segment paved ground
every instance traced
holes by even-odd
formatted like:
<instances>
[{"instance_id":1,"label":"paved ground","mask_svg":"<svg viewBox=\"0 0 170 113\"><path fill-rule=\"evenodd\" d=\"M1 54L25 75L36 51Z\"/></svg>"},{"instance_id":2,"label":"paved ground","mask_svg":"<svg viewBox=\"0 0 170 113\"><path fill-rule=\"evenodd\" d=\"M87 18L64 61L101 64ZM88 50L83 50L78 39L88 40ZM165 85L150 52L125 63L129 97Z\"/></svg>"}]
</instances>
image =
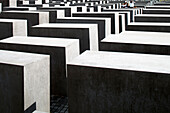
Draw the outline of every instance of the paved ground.
<instances>
[{"instance_id":1,"label":"paved ground","mask_svg":"<svg viewBox=\"0 0 170 113\"><path fill-rule=\"evenodd\" d=\"M50 107L51 113L68 113L68 97L53 96L52 96L51 99L51 106Z\"/></svg>"}]
</instances>

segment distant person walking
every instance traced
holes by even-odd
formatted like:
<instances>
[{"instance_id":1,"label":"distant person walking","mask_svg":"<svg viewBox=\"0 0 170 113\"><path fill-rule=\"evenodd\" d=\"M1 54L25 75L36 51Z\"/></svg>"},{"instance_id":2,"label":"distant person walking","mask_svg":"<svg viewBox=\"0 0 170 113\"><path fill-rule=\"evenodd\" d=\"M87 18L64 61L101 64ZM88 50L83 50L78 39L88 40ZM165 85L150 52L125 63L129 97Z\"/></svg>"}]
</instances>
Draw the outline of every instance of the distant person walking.
<instances>
[{"instance_id":1,"label":"distant person walking","mask_svg":"<svg viewBox=\"0 0 170 113\"><path fill-rule=\"evenodd\" d=\"M127 1L124 1L124 2L121 7L124 8L128 8L128 4Z\"/></svg>"}]
</instances>

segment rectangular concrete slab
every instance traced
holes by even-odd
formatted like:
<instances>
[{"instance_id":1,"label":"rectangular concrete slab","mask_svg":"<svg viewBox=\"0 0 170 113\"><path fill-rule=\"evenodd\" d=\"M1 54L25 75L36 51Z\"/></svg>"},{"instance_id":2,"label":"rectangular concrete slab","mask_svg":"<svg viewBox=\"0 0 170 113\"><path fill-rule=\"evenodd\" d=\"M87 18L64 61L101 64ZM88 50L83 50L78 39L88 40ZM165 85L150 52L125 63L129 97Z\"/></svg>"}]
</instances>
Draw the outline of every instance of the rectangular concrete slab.
<instances>
[{"instance_id":1,"label":"rectangular concrete slab","mask_svg":"<svg viewBox=\"0 0 170 113\"><path fill-rule=\"evenodd\" d=\"M26 19L28 23L28 29L27 27L28 31L28 35L29 35L31 31L30 28L34 25L42 24L45 23L49 23L49 12L41 12L25 11L4 11L6 12L2 12L0 15L0 18L7 19Z\"/></svg>"},{"instance_id":2,"label":"rectangular concrete slab","mask_svg":"<svg viewBox=\"0 0 170 113\"><path fill-rule=\"evenodd\" d=\"M121 33L125 31L126 24L125 23L126 19L125 21L125 14L119 14L119 33Z\"/></svg>"},{"instance_id":3,"label":"rectangular concrete slab","mask_svg":"<svg viewBox=\"0 0 170 113\"><path fill-rule=\"evenodd\" d=\"M106 17L109 18L107 17L111 18L111 33L114 34L119 34L119 14L116 12L111 13L109 12L89 12L91 13L88 12L84 13L86 12L81 13L83 12L76 12L78 13L73 13L72 16L75 17L95 17L102 18Z\"/></svg>"},{"instance_id":4,"label":"rectangular concrete slab","mask_svg":"<svg viewBox=\"0 0 170 113\"><path fill-rule=\"evenodd\" d=\"M136 15L135 18L135 22L153 22L166 23L170 23L170 15L156 14L142 14L140 15Z\"/></svg>"},{"instance_id":5,"label":"rectangular concrete slab","mask_svg":"<svg viewBox=\"0 0 170 113\"><path fill-rule=\"evenodd\" d=\"M17 52L8 51L0 50L0 68L1 72L0 75L1 81L0 90L0 94L1 102L0 111L6 113L8 112L19 113L23 112L27 110L29 111L37 109L41 111L50 112L50 79L49 56L47 55L34 54ZM30 108L32 109L29 110L30 106L34 105L35 104L34 109Z\"/></svg>"},{"instance_id":6,"label":"rectangular concrete slab","mask_svg":"<svg viewBox=\"0 0 170 113\"><path fill-rule=\"evenodd\" d=\"M49 23L49 13L48 12L44 12L32 11L6 11L3 13L5 13L9 14L9 17L11 13L11 16L12 14L16 14L16 16L22 15L21 16L21 20L22 18L23 13L25 15L27 15L32 16L28 14L34 14L39 16L38 20L38 24ZM19 15L17 15L17 14L18 14ZM12 18L13 18L14 17L12 17ZM19 18L19 17L18 16L18 18ZM34 21L35 21L35 20L34 19Z\"/></svg>"},{"instance_id":7,"label":"rectangular concrete slab","mask_svg":"<svg viewBox=\"0 0 170 113\"><path fill-rule=\"evenodd\" d=\"M41 12L49 12L50 18L49 17L50 23L55 23L55 21L57 18L61 17L65 17L65 10L64 9L58 10L54 8L53 10L52 6L49 10L48 8L43 9L39 9L36 11ZM56 12L56 14L52 14L55 12ZM54 20L54 21L50 21L53 20ZM52 16L53 16L53 17L52 18Z\"/></svg>"},{"instance_id":8,"label":"rectangular concrete slab","mask_svg":"<svg viewBox=\"0 0 170 113\"><path fill-rule=\"evenodd\" d=\"M2 3L0 3L0 14L2 11Z\"/></svg>"},{"instance_id":9,"label":"rectangular concrete slab","mask_svg":"<svg viewBox=\"0 0 170 113\"><path fill-rule=\"evenodd\" d=\"M143 9L143 14L170 14L170 9Z\"/></svg>"},{"instance_id":10,"label":"rectangular concrete slab","mask_svg":"<svg viewBox=\"0 0 170 113\"><path fill-rule=\"evenodd\" d=\"M4 11L16 10L17 11L30 11L33 10L31 11L36 10L38 9L35 7L4 7L3 10Z\"/></svg>"},{"instance_id":11,"label":"rectangular concrete slab","mask_svg":"<svg viewBox=\"0 0 170 113\"><path fill-rule=\"evenodd\" d=\"M163 23L149 22L132 22L131 24L130 22L126 29L128 31L143 31L158 32L170 32L169 25L170 27L170 23Z\"/></svg>"},{"instance_id":12,"label":"rectangular concrete slab","mask_svg":"<svg viewBox=\"0 0 170 113\"><path fill-rule=\"evenodd\" d=\"M67 69L66 65L68 61L72 60L74 58L79 55L79 41L76 39L65 39L59 38L41 37L43 38L37 37L13 37L3 40L0 41L0 49L5 50L9 50L16 51L33 53L44 54L50 55L50 75L51 73L50 81L51 91L51 95L67 95Z\"/></svg>"},{"instance_id":13,"label":"rectangular concrete slab","mask_svg":"<svg viewBox=\"0 0 170 113\"><path fill-rule=\"evenodd\" d=\"M68 64L68 80L69 86L68 90L69 106L69 113L93 113L114 112L118 113L135 111L133 112L142 112L140 113L146 112L150 113L159 112L169 112L169 104L168 97L169 93L170 71L170 56L156 55L137 54L131 53L104 52L98 52L87 51L77 57Z\"/></svg>"},{"instance_id":14,"label":"rectangular concrete slab","mask_svg":"<svg viewBox=\"0 0 170 113\"><path fill-rule=\"evenodd\" d=\"M149 32L131 31L126 31L118 35L110 35L106 38L101 41L101 50L106 51L111 51L116 52L114 51L121 52L129 52L138 53L155 54L161 54L168 55L170 54L169 51L170 48L169 37L170 36L169 33L153 32Z\"/></svg>"},{"instance_id":15,"label":"rectangular concrete slab","mask_svg":"<svg viewBox=\"0 0 170 113\"><path fill-rule=\"evenodd\" d=\"M59 20L59 17L56 21L56 23L66 23L70 24L71 22L71 24L75 23L78 24L76 23L83 24L97 24L98 26L98 43L99 45L98 46L100 51L100 41L106 37L107 37L107 34L105 34L109 31L105 31L109 29L106 27L110 25L111 28L111 24L105 25L109 22L106 22L111 18L104 18L106 19L102 18L104 19L96 18L97 19L93 18L86 18L88 17L84 18L80 17L81 18L75 17L67 17L65 18L60 18ZM112 22L110 21L109 21L110 23ZM111 30L110 31L111 33Z\"/></svg>"},{"instance_id":16,"label":"rectangular concrete slab","mask_svg":"<svg viewBox=\"0 0 170 113\"><path fill-rule=\"evenodd\" d=\"M65 14L65 17L71 17L71 8L61 7L39 7L38 10L64 10Z\"/></svg>"},{"instance_id":17,"label":"rectangular concrete slab","mask_svg":"<svg viewBox=\"0 0 170 113\"><path fill-rule=\"evenodd\" d=\"M105 35L106 33L105 37L106 36L111 34L111 18L107 17L102 18L94 17L61 17L57 19L69 19L67 20L72 19L78 20L76 19L81 19L84 20L82 19L96 20L104 20L105 22Z\"/></svg>"},{"instance_id":18,"label":"rectangular concrete slab","mask_svg":"<svg viewBox=\"0 0 170 113\"><path fill-rule=\"evenodd\" d=\"M83 23L87 23L85 24L92 23L97 23L98 25L99 36L100 35L102 35L100 39L102 39L102 37L106 37L106 36L111 34L111 19L109 18L104 18L90 17L60 17L62 18L57 18L56 22L58 23L62 22L60 23L81 23L79 22ZM105 33L102 33L103 32Z\"/></svg>"},{"instance_id":19,"label":"rectangular concrete slab","mask_svg":"<svg viewBox=\"0 0 170 113\"><path fill-rule=\"evenodd\" d=\"M116 11L112 10L114 11L110 10L103 10L103 12L118 12L120 14L124 14L125 16L125 28L128 24L128 23L132 22L132 18L134 18L130 16L132 16L130 12L128 11Z\"/></svg>"},{"instance_id":20,"label":"rectangular concrete slab","mask_svg":"<svg viewBox=\"0 0 170 113\"><path fill-rule=\"evenodd\" d=\"M121 8L123 9L104 9L103 12L130 12L130 22L133 22L134 21L134 17L135 15L136 9L131 9L127 8L129 9Z\"/></svg>"},{"instance_id":21,"label":"rectangular concrete slab","mask_svg":"<svg viewBox=\"0 0 170 113\"><path fill-rule=\"evenodd\" d=\"M49 23L55 23L57 18L61 17L65 17L65 13L64 10L60 10L50 9L44 9L42 10L38 10L38 12L49 12Z\"/></svg>"},{"instance_id":22,"label":"rectangular concrete slab","mask_svg":"<svg viewBox=\"0 0 170 113\"><path fill-rule=\"evenodd\" d=\"M32 27L32 31L31 36L49 37L54 37L52 38L59 37L64 38L79 39L80 41L80 51L81 53L86 50L98 51L98 31L97 24L76 24L58 23L50 23L48 24L43 24L37 25Z\"/></svg>"},{"instance_id":23,"label":"rectangular concrete slab","mask_svg":"<svg viewBox=\"0 0 170 113\"><path fill-rule=\"evenodd\" d=\"M159 5L161 6L147 6L144 8L149 9L170 9L170 6L166 5L168 6L164 5L166 6L161 5L163 6Z\"/></svg>"},{"instance_id":24,"label":"rectangular concrete slab","mask_svg":"<svg viewBox=\"0 0 170 113\"><path fill-rule=\"evenodd\" d=\"M9 6L9 0L1 0L2 6L2 7Z\"/></svg>"},{"instance_id":25,"label":"rectangular concrete slab","mask_svg":"<svg viewBox=\"0 0 170 113\"><path fill-rule=\"evenodd\" d=\"M26 36L27 34L27 20L12 19L0 19L0 31L1 31L0 35L0 39L9 38L7 37L16 36Z\"/></svg>"},{"instance_id":26,"label":"rectangular concrete slab","mask_svg":"<svg viewBox=\"0 0 170 113\"><path fill-rule=\"evenodd\" d=\"M71 10L71 14L77 12L77 6L60 6L62 5L58 6L59 5L55 6L57 5L53 6L56 8L65 8L63 9L70 8Z\"/></svg>"}]
</instances>

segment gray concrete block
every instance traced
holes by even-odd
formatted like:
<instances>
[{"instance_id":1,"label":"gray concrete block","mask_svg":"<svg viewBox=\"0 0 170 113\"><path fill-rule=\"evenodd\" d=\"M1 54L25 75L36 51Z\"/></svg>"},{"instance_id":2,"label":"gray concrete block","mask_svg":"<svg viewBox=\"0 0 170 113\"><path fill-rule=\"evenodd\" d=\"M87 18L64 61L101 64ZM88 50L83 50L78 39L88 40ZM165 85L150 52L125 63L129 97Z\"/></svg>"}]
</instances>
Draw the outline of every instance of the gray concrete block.
<instances>
[{"instance_id":1,"label":"gray concrete block","mask_svg":"<svg viewBox=\"0 0 170 113\"><path fill-rule=\"evenodd\" d=\"M12 36L27 36L27 20L10 19L0 19L0 31L1 31L0 35L0 39L4 39Z\"/></svg>"},{"instance_id":2,"label":"gray concrete block","mask_svg":"<svg viewBox=\"0 0 170 113\"><path fill-rule=\"evenodd\" d=\"M79 39L80 43L80 53L84 52L86 50L98 51L98 31L97 24L76 24L58 23L52 23L48 24L42 24L34 26L32 28L31 36L47 37L51 37L55 38L58 37L70 39Z\"/></svg>"},{"instance_id":3,"label":"gray concrete block","mask_svg":"<svg viewBox=\"0 0 170 113\"><path fill-rule=\"evenodd\" d=\"M39 6L38 10L57 10L55 11L60 10L64 10L65 13L65 17L71 17L71 7L42 7L44 8L40 7Z\"/></svg>"},{"instance_id":4,"label":"gray concrete block","mask_svg":"<svg viewBox=\"0 0 170 113\"><path fill-rule=\"evenodd\" d=\"M130 22L126 29L128 31L143 31L158 32L170 32L170 23L163 23L149 22L132 22L131 24Z\"/></svg>"},{"instance_id":5,"label":"gray concrete block","mask_svg":"<svg viewBox=\"0 0 170 113\"><path fill-rule=\"evenodd\" d=\"M124 22L126 22L125 18L125 14L119 14L119 33L121 33L125 31L126 23Z\"/></svg>"},{"instance_id":6,"label":"gray concrete block","mask_svg":"<svg viewBox=\"0 0 170 113\"><path fill-rule=\"evenodd\" d=\"M130 23L131 19L130 12L126 11L119 11L118 13L120 14L118 15L122 15L122 13L125 17L124 18L126 19L121 21L119 19L119 24L120 24L124 23L125 20L125 25L126 28L129 23ZM125 27L123 25L121 25L123 26L119 25L120 29L121 27ZM117 11L107 11L110 12L117 12ZM105 9L103 12L107 12Z\"/></svg>"},{"instance_id":7,"label":"gray concrete block","mask_svg":"<svg viewBox=\"0 0 170 113\"><path fill-rule=\"evenodd\" d=\"M156 5L158 6L153 5L155 6L147 6L144 8L149 9L170 9L170 6Z\"/></svg>"},{"instance_id":8,"label":"gray concrete block","mask_svg":"<svg viewBox=\"0 0 170 113\"><path fill-rule=\"evenodd\" d=\"M128 52L139 53L152 54L156 54L169 55L170 53L170 44L168 40L169 40L169 33L151 32L146 32L130 31L126 31L118 35L111 35L101 41L101 50L104 51L121 52Z\"/></svg>"},{"instance_id":9,"label":"gray concrete block","mask_svg":"<svg viewBox=\"0 0 170 113\"><path fill-rule=\"evenodd\" d=\"M25 53L18 52L6 51L0 50L0 82L1 80L0 89L0 102L1 106L0 107L0 111L3 113L22 113L26 110L29 110L29 107L35 103L36 105L35 109L32 110L36 109L41 111L50 112L50 66L49 57L48 55L44 55Z\"/></svg>"},{"instance_id":10,"label":"gray concrete block","mask_svg":"<svg viewBox=\"0 0 170 113\"><path fill-rule=\"evenodd\" d=\"M45 9L41 10L38 10L38 12L49 12L49 23L55 23L57 18L60 17L64 17L65 15L65 14L64 10L60 10L50 9Z\"/></svg>"},{"instance_id":11,"label":"gray concrete block","mask_svg":"<svg viewBox=\"0 0 170 113\"><path fill-rule=\"evenodd\" d=\"M102 18L106 17L109 18L107 17L111 18L111 33L114 34L119 34L119 14L116 12L111 13L113 12L85 12L87 13L83 12L84 13L80 12L76 12L78 13L73 13L72 16L75 17L95 17Z\"/></svg>"},{"instance_id":12,"label":"gray concrete block","mask_svg":"<svg viewBox=\"0 0 170 113\"><path fill-rule=\"evenodd\" d=\"M103 37L106 37L111 34L111 18L107 17L109 18L105 17L104 18L92 17L62 17L64 18L61 17L56 20L61 22L63 20L65 22L67 22L67 20L74 23L79 23L77 22L73 22L77 20L83 20L81 22L85 23L84 22L86 23L91 22L89 23L93 23L93 21L104 21L105 24L104 27L106 29L98 28L99 29L97 30L102 32L102 29L105 33L105 36ZM89 20L87 22L83 21L85 20ZM99 24L98 27L100 27Z\"/></svg>"},{"instance_id":13,"label":"gray concrete block","mask_svg":"<svg viewBox=\"0 0 170 113\"><path fill-rule=\"evenodd\" d=\"M3 7L3 11L8 11L12 10L21 11L33 11L34 9L34 11L38 9L35 7Z\"/></svg>"},{"instance_id":14,"label":"gray concrete block","mask_svg":"<svg viewBox=\"0 0 170 113\"><path fill-rule=\"evenodd\" d=\"M0 2L2 3L2 7L10 6L9 5L9 0L1 0Z\"/></svg>"},{"instance_id":15,"label":"gray concrete block","mask_svg":"<svg viewBox=\"0 0 170 113\"><path fill-rule=\"evenodd\" d=\"M76 23L83 24L97 24L98 26L98 44L99 44L98 46L100 51L100 41L106 37L111 34L111 19L109 18L97 18L93 17L95 18L90 17L92 18L88 17L89 18L85 17L87 18L79 17L65 17L63 18L58 18L56 21L56 23L70 23L68 24L72 23L71 24L75 23L78 24Z\"/></svg>"},{"instance_id":16,"label":"gray concrete block","mask_svg":"<svg viewBox=\"0 0 170 113\"><path fill-rule=\"evenodd\" d=\"M0 14L2 11L2 3L0 3Z\"/></svg>"},{"instance_id":17,"label":"gray concrete block","mask_svg":"<svg viewBox=\"0 0 170 113\"><path fill-rule=\"evenodd\" d=\"M28 35L29 35L31 31L30 28L34 25L36 25L45 23L49 23L49 12L41 12L25 11L4 11L6 12L2 12L0 15L0 18L9 19L26 19L28 23L28 29L27 27L28 31Z\"/></svg>"},{"instance_id":18,"label":"gray concrete block","mask_svg":"<svg viewBox=\"0 0 170 113\"><path fill-rule=\"evenodd\" d=\"M51 95L67 95L67 70L66 63L74 58L79 55L79 45L78 40L74 39L64 39L44 37L43 38L35 37L13 37L3 40L0 41L0 49L5 50L9 50L16 51L33 53L44 54L50 55L50 85Z\"/></svg>"},{"instance_id":19,"label":"gray concrete block","mask_svg":"<svg viewBox=\"0 0 170 113\"><path fill-rule=\"evenodd\" d=\"M170 23L170 15L164 15L160 14L162 15L158 14L144 14L140 15L136 15L135 18L135 22L153 22L166 23Z\"/></svg>"},{"instance_id":20,"label":"gray concrete block","mask_svg":"<svg viewBox=\"0 0 170 113\"><path fill-rule=\"evenodd\" d=\"M170 14L170 9L143 9L143 14Z\"/></svg>"},{"instance_id":21,"label":"gray concrete block","mask_svg":"<svg viewBox=\"0 0 170 113\"><path fill-rule=\"evenodd\" d=\"M126 8L128 9L123 8L121 9L105 9L101 12L130 12L130 22L133 22L134 21L134 17L137 10L141 10L139 9L134 9Z\"/></svg>"},{"instance_id":22,"label":"gray concrete block","mask_svg":"<svg viewBox=\"0 0 170 113\"><path fill-rule=\"evenodd\" d=\"M69 109L69 113L121 113L125 112L150 113L160 112L158 113L166 113L170 112L169 105L170 104L168 95L170 94L169 87L170 89L170 68L170 57L161 55L151 55L141 54L127 53L105 52L93 52L87 51L77 57L68 64L68 87Z\"/></svg>"}]
</instances>

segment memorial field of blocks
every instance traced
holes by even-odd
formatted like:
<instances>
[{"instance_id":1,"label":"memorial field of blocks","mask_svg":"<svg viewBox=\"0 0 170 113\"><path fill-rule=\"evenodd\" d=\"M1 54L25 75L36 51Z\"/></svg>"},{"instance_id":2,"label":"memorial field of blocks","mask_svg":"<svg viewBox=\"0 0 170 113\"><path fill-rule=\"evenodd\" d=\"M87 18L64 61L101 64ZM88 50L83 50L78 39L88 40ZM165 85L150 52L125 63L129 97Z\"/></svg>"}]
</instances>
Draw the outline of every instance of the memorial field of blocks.
<instances>
[{"instance_id":1,"label":"memorial field of blocks","mask_svg":"<svg viewBox=\"0 0 170 113\"><path fill-rule=\"evenodd\" d=\"M133 8L121 8L125 1L123 0L0 0L0 113L170 113L170 2L162 2L158 0L136 0ZM67 109L57 104L53 106L60 106L60 110L52 110L52 97L56 96L68 98Z\"/></svg>"}]
</instances>

